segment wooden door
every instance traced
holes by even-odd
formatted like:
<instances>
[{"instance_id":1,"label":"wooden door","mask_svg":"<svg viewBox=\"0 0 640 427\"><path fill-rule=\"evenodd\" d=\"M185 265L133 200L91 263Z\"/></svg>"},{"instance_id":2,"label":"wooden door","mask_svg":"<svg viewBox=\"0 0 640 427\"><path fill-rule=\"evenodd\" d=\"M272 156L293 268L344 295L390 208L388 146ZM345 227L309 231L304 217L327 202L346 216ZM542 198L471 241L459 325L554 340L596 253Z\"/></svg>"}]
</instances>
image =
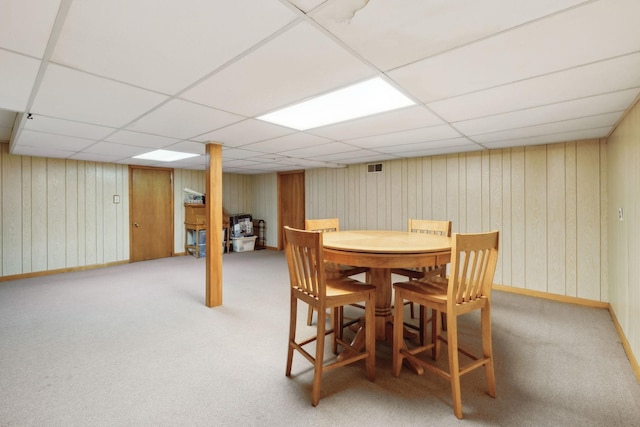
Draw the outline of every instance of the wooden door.
<instances>
[{"instance_id":1,"label":"wooden door","mask_svg":"<svg viewBox=\"0 0 640 427\"><path fill-rule=\"evenodd\" d=\"M305 192L304 171L295 171L293 172L282 172L278 173L278 216L279 220L278 245L278 249L282 250L284 247L284 240L283 227L288 225L295 228L304 229L305 213Z\"/></svg>"},{"instance_id":2,"label":"wooden door","mask_svg":"<svg viewBox=\"0 0 640 427\"><path fill-rule=\"evenodd\" d=\"M130 261L134 262L169 257L173 255L174 244L173 239L174 234L173 219L173 202L172 169L148 168L131 166L129 170L130 176Z\"/></svg>"}]
</instances>

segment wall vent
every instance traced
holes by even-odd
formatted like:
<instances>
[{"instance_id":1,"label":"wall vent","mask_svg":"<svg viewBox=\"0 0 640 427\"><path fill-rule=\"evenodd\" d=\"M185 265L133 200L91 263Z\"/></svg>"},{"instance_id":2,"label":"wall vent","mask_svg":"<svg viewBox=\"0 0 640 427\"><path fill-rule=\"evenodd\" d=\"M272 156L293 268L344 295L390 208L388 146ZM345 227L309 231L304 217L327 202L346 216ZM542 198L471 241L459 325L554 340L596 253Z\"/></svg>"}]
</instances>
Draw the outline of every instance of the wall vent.
<instances>
[{"instance_id":1,"label":"wall vent","mask_svg":"<svg viewBox=\"0 0 640 427\"><path fill-rule=\"evenodd\" d=\"M368 164L368 173L381 173L383 169L382 166L383 166L382 163L378 163L374 164Z\"/></svg>"}]
</instances>

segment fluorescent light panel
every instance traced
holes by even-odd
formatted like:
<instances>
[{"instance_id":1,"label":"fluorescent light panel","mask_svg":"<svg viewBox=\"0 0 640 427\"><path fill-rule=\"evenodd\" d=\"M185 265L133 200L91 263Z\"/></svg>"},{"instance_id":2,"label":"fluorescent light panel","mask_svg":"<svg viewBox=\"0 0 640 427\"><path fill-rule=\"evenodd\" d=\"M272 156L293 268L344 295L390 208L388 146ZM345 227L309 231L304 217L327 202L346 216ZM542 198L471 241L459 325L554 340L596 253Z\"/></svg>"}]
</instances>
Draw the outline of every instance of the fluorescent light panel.
<instances>
[{"instance_id":1,"label":"fluorescent light panel","mask_svg":"<svg viewBox=\"0 0 640 427\"><path fill-rule=\"evenodd\" d=\"M165 150L157 150L135 156L132 158L141 159L159 161L168 162L180 160L193 157L199 156L199 154L187 153Z\"/></svg>"},{"instance_id":2,"label":"fluorescent light panel","mask_svg":"<svg viewBox=\"0 0 640 427\"><path fill-rule=\"evenodd\" d=\"M258 117L258 119L298 130L305 130L401 108L415 104L415 103L381 78L377 77L291 106Z\"/></svg>"}]
</instances>

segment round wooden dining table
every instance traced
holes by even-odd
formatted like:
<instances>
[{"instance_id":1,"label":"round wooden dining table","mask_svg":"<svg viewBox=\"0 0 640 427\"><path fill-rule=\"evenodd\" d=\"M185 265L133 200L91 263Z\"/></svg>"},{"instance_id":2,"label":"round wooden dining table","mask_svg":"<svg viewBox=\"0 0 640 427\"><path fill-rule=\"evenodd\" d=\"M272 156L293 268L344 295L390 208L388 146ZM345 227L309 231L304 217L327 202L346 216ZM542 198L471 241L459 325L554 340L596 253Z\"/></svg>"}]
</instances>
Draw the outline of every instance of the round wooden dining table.
<instances>
[{"instance_id":1,"label":"round wooden dining table","mask_svg":"<svg viewBox=\"0 0 640 427\"><path fill-rule=\"evenodd\" d=\"M451 238L432 234L401 231L354 230L323 233L323 248L325 261L354 266L368 267L370 271L370 281L376 288L376 340L392 340L392 312L391 308L392 296L391 268L417 268L442 265L450 262L451 254ZM364 333L356 333L355 344L364 339Z\"/></svg>"}]
</instances>

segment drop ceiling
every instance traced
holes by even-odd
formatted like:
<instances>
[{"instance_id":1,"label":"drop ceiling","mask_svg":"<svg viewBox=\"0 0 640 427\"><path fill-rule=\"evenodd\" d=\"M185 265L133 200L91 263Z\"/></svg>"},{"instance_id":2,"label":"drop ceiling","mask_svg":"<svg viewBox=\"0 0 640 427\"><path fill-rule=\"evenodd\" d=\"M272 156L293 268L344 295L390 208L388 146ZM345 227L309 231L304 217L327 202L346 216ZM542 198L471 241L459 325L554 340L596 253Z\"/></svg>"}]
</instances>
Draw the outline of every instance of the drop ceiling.
<instances>
[{"instance_id":1,"label":"drop ceiling","mask_svg":"<svg viewBox=\"0 0 640 427\"><path fill-rule=\"evenodd\" d=\"M223 172L249 174L322 167L338 167L358 163L607 137L625 112L637 101L640 91L640 0L457 0L179 0L158 2L154 0L4 0L0 5L0 141L8 142L11 154L191 169L205 169L205 143L214 142L223 145ZM260 121L257 116L374 77L382 77L416 102L414 106L301 132ZM156 148L203 155L169 164L131 159Z\"/></svg>"}]
</instances>

